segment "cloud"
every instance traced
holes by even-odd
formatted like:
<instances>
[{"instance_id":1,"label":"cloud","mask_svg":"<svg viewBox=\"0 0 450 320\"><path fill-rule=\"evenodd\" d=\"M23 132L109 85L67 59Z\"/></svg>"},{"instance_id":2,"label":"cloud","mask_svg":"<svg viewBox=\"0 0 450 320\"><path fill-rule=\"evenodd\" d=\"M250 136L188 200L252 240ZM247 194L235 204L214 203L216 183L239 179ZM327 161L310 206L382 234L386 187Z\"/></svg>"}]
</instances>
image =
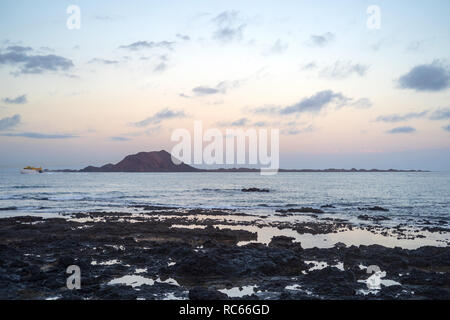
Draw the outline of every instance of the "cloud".
<instances>
[{"instance_id":1,"label":"cloud","mask_svg":"<svg viewBox=\"0 0 450 320\"><path fill-rule=\"evenodd\" d=\"M149 41L151 42L145 41L138 41L127 45L122 45L118 47L121 49L126 49L130 50L135 51L143 49L149 49L160 48L164 49L173 50L173 48L174 42L165 41L157 42Z\"/></svg>"},{"instance_id":2,"label":"cloud","mask_svg":"<svg viewBox=\"0 0 450 320\"><path fill-rule=\"evenodd\" d=\"M246 118L241 118L241 119L233 121L231 124L231 126L244 126L248 123L248 119Z\"/></svg>"},{"instance_id":3,"label":"cloud","mask_svg":"<svg viewBox=\"0 0 450 320\"><path fill-rule=\"evenodd\" d=\"M330 32L326 32L326 33L319 35L312 35L310 36L310 40L312 45L318 47L323 47L327 45L335 39L335 35L334 34Z\"/></svg>"},{"instance_id":4,"label":"cloud","mask_svg":"<svg viewBox=\"0 0 450 320\"><path fill-rule=\"evenodd\" d=\"M376 52L377 51L381 50L383 48L387 48L395 46L398 42L397 40L390 36L388 37L384 37L377 40L377 41L370 45L369 46L371 50Z\"/></svg>"},{"instance_id":5,"label":"cloud","mask_svg":"<svg viewBox=\"0 0 450 320\"><path fill-rule=\"evenodd\" d=\"M164 120L179 118L185 118L186 116L184 112L185 111L173 111L169 109L163 109L154 115L145 119L141 121L130 124L136 127L144 127L149 125L150 124L158 124Z\"/></svg>"},{"instance_id":6,"label":"cloud","mask_svg":"<svg viewBox=\"0 0 450 320\"><path fill-rule=\"evenodd\" d=\"M406 48L407 51L417 52L418 51L422 48L425 42L424 40L420 41L413 41L409 43L409 44Z\"/></svg>"},{"instance_id":7,"label":"cloud","mask_svg":"<svg viewBox=\"0 0 450 320\"><path fill-rule=\"evenodd\" d=\"M287 43L283 43L280 39L276 39L278 40L267 50L266 54L273 54L271 55L281 54L285 52L288 49L289 45Z\"/></svg>"},{"instance_id":8,"label":"cloud","mask_svg":"<svg viewBox=\"0 0 450 320\"><path fill-rule=\"evenodd\" d=\"M422 111L424 112L416 113L410 113L401 115L397 114L386 115L377 117L376 121L379 122L386 122L393 123L405 121L412 119L421 118L425 117L427 115L428 111Z\"/></svg>"},{"instance_id":9,"label":"cloud","mask_svg":"<svg viewBox=\"0 0 450 320\"><path fill-rule=\"evenodd\" d=\"M240 127L248 125L249 121L247 118L243 118L230 122L218 122L219 126L224 127Z\"/></svg>"},{"instance_id":10,"label":"cloud","mask_svg":"<svg viewBox=\"0 0 450 320\"><path fill-rule=\"evenodd\" d=\"M16 52L18 53L22 52L22 53L31 51L34 50L30 47L18 46L10 46L5 49L8 51Z\"/></svg>"},{"instance_id":11,"label":"cloud","mask_svg":"<svg viewBox=\"0 0 450 320\"><path fill-rule=\"evenodd\" d=\"M156 67L152 70L155 72L162 72L166 70L168 66L167 65L165 62L162 62L155 66Z\"/></svg>"},{"instance_id":12,"label":"cloud","mask_svg":"<svg viewBox=\"0 0 450 320\"><path fill-rule=\"evenodd\" d=\"M397 127L390 130L385 133L392 134L404 134L416 132L416 129L412 127L406 126L402 127Z\"/></svg>"},{"instance_id":13,"label":"cloud","mask_svg":"<svg viewBox=\"0 0 450 320\"><path fill-rule=\"evenodd\" d=\"M309 125L309 126L302 128L290 128L281 130L281 134L286 135L297 135L303 133L311 132L315 130L314 129L312 125Z\"/></svg>"},{"instance_id":14,"label":"cloud","mask_svg":"<svg viewBox=\"0 0 450 320\"><path fill-rule=\"evenodd\" d=\"M241 82L242 81L236 80L234 81L223 81L219 83L215 86L214 87L204 86L199 86L192 89L193 93L194 93L199 96L210 95L219 94L223 94L227 93L228 90L236 88L240 86Z\"/></svg>"},{"instance_id":15,"label":"cloud","mask_svg":"<svg viewBox=\"0 0 450 320\"><path fill-rule=\"evenodd\" d=\"M239 11L235 10L231 10L227 11L224 11L211 20L219 25L229 25L235 23L238 19Z\"/></svg>"},{"instance_id":16,"label":"cloud","mask_svg":"<svg viewBox=\"0 0 450 320\"><path fill-rule=\"evenodd\" d=\"M217 88L208 87L204 86L200 86L192 89L193 92L198 95L210 95L219 93L223 93L225 92L221 92L221 90Z\"/></svg>"},{"instance_id":17,"label":"cloud","mask_svg":"<svg viewBox=\"0 0 450 320\"><path fill-rule=\"evenodd\" d=\"M185 35L178 33L177 32L176 37L185 41L189 41L190 39L191 38L187 35Z\"/></svg>"},{"instance_id":18,"label":"cloud","mask_svg":"<svg viewBox=\"0 0 450 320\"><path fill-rule=\"evenodd\" d=\"M220 29L215 32L215 38L219 39L225 42L226 42L230 41L234 39L239 39L239 41L242 37L242 31L244 27L244 25L242 25L236 29L230 28L224 28Z\"/></svg>"},{"instance_id":19,"label":"cloud","mask_svg":"<svg viewBox=\"0 0 450 320\"><path fill-rule=\"evenodd\" d=\"M311 62L301 66L300 69L303 70L312 70L317 68L318 67L316 63L315 62Z\"/></svg>"},{"instance_id":20,"label":"cloud","mask_svg":"<svg viewBox=\"0 0 450 320\"><path fill-rule=\"evenodd\" d=\"M200 86L195 88L192 91L197 94L200 95L207 95L221 93L221 92L219 89L210 87Z\"/></svg>"},{"instance_id":21,"label":"cloud","mask_svg":"<svg viewBox=\"0 0 450 320\"><path fill-rule=\"evenodd\" d=\"M299 102L293 105L282 108L278 112L283 115L298 113L310 112L314 113L318 112L332 102L336 102L342 104L350 99L346 97L340 93L336 93L330 90L327 90L318 92L314 95L303 99Z\"/></svg>"},{"instance_id":22,"label":"cloud","mask_svg":"<svg viewBox=\"0 0 450 320\"><path fill-rule=\"evenodd\" d=\"M289 106L281 107L272 105L268 105L252 109L250 112L257 114L274 114L283 115L307 113L317 113L324 109L331 104L335 104L336 108L346 107L344 106L359 108L368 108L372 106L372 102L366 98L362 98L357 100L345 96L341 93L337 93L330 90L323 90L294 104Z\"/></svg>"},{"instance_id":23,"label":"cloud","mask_svg":"<svg viewBox=\"0 0 450 320\"><path fill-rule=\"evenodd\" d=\"M131 138L119 136L112 136L114 137L110 137L109 140L121 142L124 141L130 141L131 139Z\"/></svg>"},{"instance_id":24,"label":"cloud","mask_svg":"<svg viewBox=\"0 0 450 320\"><path fill-rule=\"evenodd\" d=\"M246 25L240 22L239 16L239 12L235 10L225 11L221 13L211 20L216 24L216 29L213 35L213 37L221 41L225 42L229 42L233 40L241 40L243 36L243 31Z\"/></svg>"},{"instance_id":25,"label":"cloud","mask_svg":"<svg viewBox=\"0 0 450 320\"><path fill-rule=\"evenodd\" d=\"M110 60L98 58L94 58L88 62L90 64L95 63L107 65L115 65L119 63L119 61L115 60Z\"/></svg>"},{"instance_id":26,"label":"cloud","mask_svg":"<svg viewBox=\"0 0 450 320\"><path fill-rule=\"evenodd\" d=\"M430 117L431 120L445 120L450 119L450 108L441 108L443 109L439 109L433 112Z\"/></svg>"},{"instance_id":27,"label":"cloud","mask_svg":"<svg viewBox=\"0 0 450 320\"><path fill-rule=\"evenodd\" d=\"M259 115L268 114L276 114L280 113L280 109L282 108L272 105L267 105L259 107L258 107L251 110L250 111L255 114Z\"/></svg>"},{"instance_id":28,"label":"cloud","mask_svg":"<svg viewBox=\"0 0 450 320\"><path fill-rule=\"evenodd\" d=\"M222 121L217 123L218 126L223 127L278 127L283 126L287 128L285 132L290 132L290 134L293 134L294 130L298 130L298 133L303 132L310 131L311 126L305 128L299 129L298 126L303 124L299 124L294 121L289 122L281 125L280 121L253 121L245 117L239 119L232 121Z\"/></svg>"},{"instance_id":29,"label":"cloud","mask_svg":"<svg viewBox=\"0 0 450 320\"><path fill-rule=\"evenodd\" d=\"M378 51L380 50L382 46L385 41L385 39L382 39L371 45L370 44L370 49L374 51Z\"/></svg>"},{"instance_id":30,"label":"cloud","mask_svg":"<svg viewBox=\"0 0 450 320\"><path fill-rule=\"evenodd\" d=\"M266 127L270 125L266 122L264 121L258 121L254 123L253 122L253 126L260 127Z\"/></svg>"},{"instance_id":31,"label":"cloud","mask_svg":"<svg viewBox=\"0 0 450 320\"><path fill-rule=\"evenodd\" d=\"M0 131L2 131L14 128L15 127L20 124L21 120L21 118L19 114L17 114L11 117L7 117L0 119Z\"/></svg>"},{"instance_id":32,"label":"cloud","mask_svg":"<svg viewBox=\"0 0 450 320\"><path fill-rule=\"evenodd\" d=\"M426 65L419 65L411 69L408 73L404 75L399 78L399 84L400 88L405 89L412 89L418 91L440 91L445 89L450 86L450 73L449 69L438 61L434 61L433 63Z\"/></svg>"},{"instance_id":33,"label":"cloud","mask_svg":"<svg viewBox=\"0 0 450 320\"><path fill-rule=\"evenodd\" d=\"M9 104L25 104L29 101L27 101L27 96L25 95L20 95L15 98L11 98L7 97L2 99L3 102Z\"/></svg>"},{"instance_id":34,"label":"cloud","mask_svg":"<svg viewBox=\"0 0 450 320\"><path fill-rule=\"evenodd\" d=\"M69 59L54 54L44 55L32 55L27 53L32 49L28 47L12 46L7 48L7 53L0 53L0 65L20 66L19 71L15 74L40 74L49 71L65 71L75 66L73 62Z\"/></svg>"},{"instance_id":35,"label":"cloud","mask_svg":"<svg viewBox=\"0 0 450 320\"><path fill-rule=\"evenodd\" d=\"M450 132L450 125L446 125L448 126L444 126L443 129L446 131Z\"/></svg>"},{"instance_id":36,"label":"cloud","mask_svg":"<svg viewBox=\"0 0 450 320\"><path fill-rule=\"evenodd\" d=\"M168 67L169 57L165 54L161 55L157 55L157 56L153 58L155 59L147 57L142 57L139 59L147 61L148 60L153 60L153 72L156 73L161 73L168 69Z\"/></svg>"},{"instance_id":37,"label":"cloud","mask_svg":"<svg viewBox=\"0 0 450 320\"><path fill-rule=\"evenodd\" d=\"M50 52L52 53L56 51L54 49L47 46L41 46L39 49L40 52Z\"/></svg>"},{"instance_id":38,"label":"cloud","mask_svg":"<svg viewBox=\"0 0 450 320\"><path fill-rule=\"evenodd\" d=\"M24 132L22 133L8 133L0 134L1 136L14 137L22 137L34 139L66 139L77 138L78 136L70 134L47 134L32 132Z\"/></svg>"},{"instance_id":39,"label":"cloud","mask_svg":"<svg viewBox=\"0 0 450 320\"><path fill-rule=\"evenodd\" d=\"M350 61L345 62L341 61L337 61L332 65L328 66L324 68L320 71L320 76L328 78L337 79L341 79L349 77L355 74L361 77L365 76L369 67L369 66L357 63L354 64Z\"/></svg>"},{"instance_id":40,"label":"cloud","mask_svg":"<svg viewBox=\"0 0 450 320\"><path fill-rule=\"evenodd\" d=\"M362 109L366 109L372 107L373 105L373 104L370 99L366 98L361 98L349 104L349 106Z\"/></svg>"}]
</instances>

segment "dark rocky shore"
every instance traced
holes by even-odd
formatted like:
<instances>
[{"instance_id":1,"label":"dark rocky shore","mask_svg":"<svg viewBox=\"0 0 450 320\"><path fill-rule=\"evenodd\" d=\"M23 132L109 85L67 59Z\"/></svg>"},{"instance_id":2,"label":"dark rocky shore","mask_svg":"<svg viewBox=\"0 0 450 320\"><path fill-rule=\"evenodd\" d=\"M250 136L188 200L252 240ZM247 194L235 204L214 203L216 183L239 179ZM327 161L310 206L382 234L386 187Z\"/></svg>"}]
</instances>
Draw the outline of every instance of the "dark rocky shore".
<instances>
[{"instance_id":1,"label":"dark rocky shore","mask_svg":"<svg viewBox=\"0 0 450 320\"><path fill-rule=\"evenodd\" d=\"M274 237L269 244L254 243L238 246L238 242L256 240L257 234L249 231L212 227L218 222L213 218L195 222L185 219L185 215L234 215L239 213L216 211L194 210L183 212L166 209L155 211L149 206L147 215L133 215L129 213L109 213L103 212L76 214L72 218L85 220L71 220L66 217L47 219L36 217L20 217L0 219L0 299L247 299L450 299L450 247L424 247L414 250L382 247L378 245L350 247L338 243L334 247L325 249L312 248L308 249L286 237ZM336 221L319 221L293 227L297 232L328 233L351 227L347 223ZM363 280L369 277L365 267L377 264L386 274L386 279L394 281L392 285L381 284L381 290L369 291ZM70 265L78 265L81 270L81 290L69 290L66 286L66 268ZM314 268L314 260L327 264L322 268ZM197 225L203 228L172 227L174 225ZM225 294L239 289L244 289L240 295ZM159 219L166 214L167 219Z\"/></svg>"}]
</instances>

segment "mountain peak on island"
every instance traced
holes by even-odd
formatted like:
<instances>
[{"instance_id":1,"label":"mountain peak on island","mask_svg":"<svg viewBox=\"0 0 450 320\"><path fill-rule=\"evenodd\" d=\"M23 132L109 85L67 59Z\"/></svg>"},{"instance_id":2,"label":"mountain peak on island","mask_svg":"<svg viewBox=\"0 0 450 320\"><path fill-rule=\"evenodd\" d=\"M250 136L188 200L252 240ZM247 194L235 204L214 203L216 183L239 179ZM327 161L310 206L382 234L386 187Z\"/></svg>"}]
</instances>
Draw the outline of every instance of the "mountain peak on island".
<instances>
[{"instance_id":1,"label":"mountain peak on island","mask_svg":"<svg viewBox=\"0 0 450 320\"><path fill-rule=\"evenodd\" d=\"M164 150L159 151L143 152L126 156L125 158L116 164L109 164L99 167L89 166L79 171L82 172L194 172L200 170L183 163L177 165L172 161L171 154Z\"/></svg>"}]
</instances>

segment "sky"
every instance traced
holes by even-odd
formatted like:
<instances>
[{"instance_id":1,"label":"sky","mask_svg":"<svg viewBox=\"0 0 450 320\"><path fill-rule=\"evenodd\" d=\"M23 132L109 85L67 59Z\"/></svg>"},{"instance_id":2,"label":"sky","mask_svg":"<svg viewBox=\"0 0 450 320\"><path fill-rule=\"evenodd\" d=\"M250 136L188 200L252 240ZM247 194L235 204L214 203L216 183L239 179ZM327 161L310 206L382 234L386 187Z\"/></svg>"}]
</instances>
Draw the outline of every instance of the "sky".
<instances>
[{"instance_id":1,"label":"sky","mask_svg":"<svg viewBox=\"0 0 450 320\"><path fill-rule=\"evenodd\" d=\"M178 128L192 129L194 121L201 120L205 128L276 128L280 130L280 167L285 168L357 168L450 170L450 1L418 1L303 1L297 0L197 1L80 1L48 1L1 0L0 8L0 169L36 165L48 168L77 168L120 161L126 154L172 148L171 133ZM79 18L70 10L71 6L79 8ZM375 5L378 11L367 10Z\"/></svg>"}]
</instances>

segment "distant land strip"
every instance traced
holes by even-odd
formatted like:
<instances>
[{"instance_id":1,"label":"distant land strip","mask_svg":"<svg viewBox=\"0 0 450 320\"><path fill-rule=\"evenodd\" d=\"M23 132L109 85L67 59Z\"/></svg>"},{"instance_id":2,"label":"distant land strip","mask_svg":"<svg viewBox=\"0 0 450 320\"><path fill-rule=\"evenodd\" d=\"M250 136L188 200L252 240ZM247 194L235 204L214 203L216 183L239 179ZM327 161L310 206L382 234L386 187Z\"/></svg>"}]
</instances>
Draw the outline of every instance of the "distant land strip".
<instances>
[{"instance_id":1,"label":"distant land strip","mask_svg":"<svg viewBox=\"0 0 450 320\"><path fill-rule=\"evenodd\" d=\"M199 169L183 163L178 165L173 163L171 154L164 150L159 151L143 152L127 156L121 161L116 164L107 164L101 167L89 166L80 170L65 169L59 170L44 170L47 172L137 172L221 172L225 173L240 172L260 172L260 169L256 168L230 168L208 169ZM278 172L364 172L428 172L430 171L418 170L404 170L390 169L386 170L376 169L339 169L332 168L328 169L279 169Z\"/></svg>"}]
</instances>

